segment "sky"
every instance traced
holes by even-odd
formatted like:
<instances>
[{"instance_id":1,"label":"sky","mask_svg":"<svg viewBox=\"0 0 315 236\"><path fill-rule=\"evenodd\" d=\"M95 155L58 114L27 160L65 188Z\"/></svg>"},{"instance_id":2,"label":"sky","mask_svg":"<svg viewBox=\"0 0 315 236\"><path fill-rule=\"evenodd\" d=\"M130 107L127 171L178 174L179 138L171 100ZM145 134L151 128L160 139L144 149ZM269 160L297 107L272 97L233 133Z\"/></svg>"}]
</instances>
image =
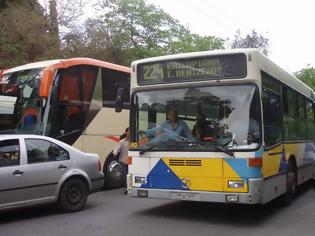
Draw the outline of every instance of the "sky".
<instances>
[{"instance_id":1,"label":"sky","mask_svg":"<svg viewBox=\"0 0 315 236\"><path fill-rule=\"evenodd\" d=\"M249 33L254 29L270 40L270 47L269 58L289 72L295 72L308 65L315 66L315 16L314 12L315 6L315 1L309 0L266 0L262 1L254 0L175 0L148 0L146 1L161 7L173 17L179 20L183 25L188 26L191 31L203 35L212 35L221 37L225 39L230 37L230 42L234 37L236 32L239 28L243 36ZM229 43L225 46L229 47Z\"/></svg>"}]
</instances>

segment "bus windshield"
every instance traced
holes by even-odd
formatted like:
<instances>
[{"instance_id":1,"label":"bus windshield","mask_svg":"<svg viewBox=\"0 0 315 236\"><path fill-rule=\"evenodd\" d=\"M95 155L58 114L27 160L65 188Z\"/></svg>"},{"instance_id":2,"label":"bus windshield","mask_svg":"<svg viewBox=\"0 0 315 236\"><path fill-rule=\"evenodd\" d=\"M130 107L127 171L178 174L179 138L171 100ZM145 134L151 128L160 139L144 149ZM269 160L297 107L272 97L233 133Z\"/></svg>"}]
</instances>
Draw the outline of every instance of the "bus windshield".
<instances>
[{"instance_id":1,"label":"bus windshield","mask_svg":"<svg viewBox=\"0 0 315 236\"><path fill-rule=\"evenodd\" d=\"M261 130L260 105L258 93L258 89L253 85L236 85L234 86L217 86L169 89L141 92L139 92L133 95L132 104L134 115L133 141L137 142L137 149L164 150L212 150L219 147L228 150L250 150L257 149L261 143Z\"/></svg>"},{"instance_id":2,"label":"bus windshield","mask_svg":"<svg viewBox=\"0 0 315 236\"><path fill-rule=\"evenodd\" d=\"M40 104L39 91L40 81L42 69L30 69L32 70L27 70L4 74L0 84L0 133L33 133L37 127L37 121L39 121Z\"/></svg>"}]
</instances>

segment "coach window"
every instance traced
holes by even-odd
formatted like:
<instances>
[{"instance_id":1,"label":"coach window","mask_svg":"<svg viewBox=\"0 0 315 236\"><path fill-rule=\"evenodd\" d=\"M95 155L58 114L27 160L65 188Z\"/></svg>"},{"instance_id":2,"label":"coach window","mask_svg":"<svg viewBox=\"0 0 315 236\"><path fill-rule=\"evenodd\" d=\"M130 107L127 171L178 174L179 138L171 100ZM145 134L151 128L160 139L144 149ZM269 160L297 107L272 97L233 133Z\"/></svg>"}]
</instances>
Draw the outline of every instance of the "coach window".
<instances>
[{"instance_id":1,"label":"coach window","mask_svg":"<svg viewBox=\"0 0 315 236\"><path fill-rule=\"evenodd\" d=\"M281 141L282 139L282 128L281 121L282 123L280 100L280 95L265 88L263 90L263 108L264 128L265 144L267 147L275 144Z\"/></svg>"},{"instance_id":2,"label":"coach window","mask_svg":"<svg viewBox=\"0 0 315 236\"><path fill-rule=\"evenodd\" d=\"M283 95L283 110L284 132L284 136L285 140L295 140L297 135L296 132L296 124L295 120L297 113L296 93L284 86L283 87L282 93Z\"/></svg>"},{"instance_id":3,"label":"coach window","mask_svg":"<svg viewBox=\"0 0 315 236\"><path fill-rule=\"evenodd\" d=\"M299 94L298 93L297 98L298 104L297 102L298 107L298 111L296 123L297 125L297 135L299 140L305 140L307 139L306 130L306 121L305 104L305 100L303 96Z\"/></svg>"},{"instance_id":4,"label":"coach window","mask_svg":"<svg viewBox=\"0 0 315 236\"><path fill-rule=\"evenodd\" d=\"M106 107L115 107L115 103L117 95L117 92L118 88L123 88L125 89L124 98L124 102L125 108L127 108L129 103L130 103L130 89L129 91L130 83L130 74L128 73L117 71L112 70L107 68L103 68L102 71L102 76L103 106Z\"/></svg>"},{"instance_id":5,"label":"coach window","mask_svg":"<svg viewBox=\"0 0 315 236\"><path fill-rule=\"evenodd\" d=\"M60 69L56 78L52 92L53 96L52 101L51 112L50 112L47 124L46 133L50 136L54 137L71 144L79 137L84 126L89 109L98 71L98 66L78 65L64 69Z\"/></svg>"}]
</instances>

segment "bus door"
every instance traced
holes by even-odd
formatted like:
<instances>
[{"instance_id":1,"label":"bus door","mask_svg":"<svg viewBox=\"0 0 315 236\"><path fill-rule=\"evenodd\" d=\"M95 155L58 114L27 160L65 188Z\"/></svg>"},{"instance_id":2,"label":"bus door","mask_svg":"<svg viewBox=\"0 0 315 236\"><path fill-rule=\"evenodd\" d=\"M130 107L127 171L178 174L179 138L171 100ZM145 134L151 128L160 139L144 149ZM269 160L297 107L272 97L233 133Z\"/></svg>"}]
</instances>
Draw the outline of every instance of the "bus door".
<instances>
[{"instance_id":1,"label":"bus door","mask_svg":"<svg viewBox=\"0 0 315 236\"><path fill-rule=\"evenodd\" d=\"M283 132L282 125L282 117L280 92L278 93L277 91L265 88L263 88L262 95L263 108L264 134L265 150L263 156L263 167L262 171L263 177L271 176L279 173L284 167L285 162L284 155L285 151L284 149L284 145L282 141Z\"/></svg>"},{"instance_id":2,"label":"bus door","mask_svg":"<svg viewBox=\"0 0 315 236\"><path fill-rule=\"evenodd\" d=\"M98 73L98 67L94 66L75 66L69 68L60 70L54 83L53 90L50 114L48 120L47 129L50 133L49 136L54 137L69 144L73 144L80 135L84 129L85 122L87 117Z\"/></svg>"}]
</instances>

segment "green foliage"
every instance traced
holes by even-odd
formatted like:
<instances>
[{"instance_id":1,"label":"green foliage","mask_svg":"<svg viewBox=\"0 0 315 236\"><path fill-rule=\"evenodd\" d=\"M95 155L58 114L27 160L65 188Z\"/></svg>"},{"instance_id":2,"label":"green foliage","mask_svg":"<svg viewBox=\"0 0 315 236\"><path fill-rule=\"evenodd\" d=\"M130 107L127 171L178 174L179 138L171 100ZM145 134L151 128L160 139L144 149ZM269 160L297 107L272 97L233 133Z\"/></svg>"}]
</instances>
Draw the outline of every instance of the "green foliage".
<instances>
[{"instance_id":1,"label":"green foliage","mask_svg":"<svg viewBox=\"0 0 315 236\"><path fill-rule=\"evenodd\" d=\"M71 40L66 42L65 50L71 55L72 53L87 56L93 54L95 58L122 64L130 66L130 62L137 59L177 53L218 49L223 49L224 39L211 36L202 36L193 34L178 21L161 9L152 4L148 4L143 0L102 0L98 3L100 10L99 15L94 19L89 19L85 24L85 31L72 34ZM69 41L72 45L70 52L69 49ZM84 34L86 38L82 38Z\"/></svg>"},{"instance_id":2,"label":"green foliage","mask_svg":"<svg viewBox=\"0 0 315 236\"><path fill-rule=\"evenodd\" d=\"M64 58L85 56L129 66L132 60L150 57L178 53L222 49L224 44L224 39L212 36L202 36L192 33L178 21L160 8L143 0L99 0L96 6L99 10L98 14L92 19L88 19L82 24L75 23L78 12L74 6L69 11L60 9L62 0L57 1L57 14L54 10L54 18L63 19L58 21L60 27L72 25L66 28L65 33L59 33L60 39L52 26L50 12L41 7L36 0L23 1L19 0L0 0L4 7L0 11L0 68L6 68L34 61L53 58ZM71 3L75 0L66 0L64 4ZM68 17L61 17L64 13Z\"/></svg>"},{"instance_id":3,"label":"green foliage","mask_svg":"<svg viewBox=\"0 0 315 236\"><path fill-rule=\"evenodd\" d=\"M187 34L180 38L180 40L171 43L171 53L180 53L187 52L204 51L218 49L224 49L224 40L220 38L213 36L201 36L197 34L191 34L187 33Z\"/></svg>"},{"instance_id":4,"label":"green foliage","mask_svg":"<svg viewBox=\"0 0 315 236\"><path fill-rule=\"evenodd\" d=\"M0 68L7 68L18 65L55 56L54 46L52 43L51 36L49 33L47 21L39 9L27 6L23 4L9 4L7 8L0 12L0 27L1 31L0 38Z\"/></svg>"},{"instance_id":5,"label":"green foliage","mask_svg":"<svg viewBox=\"0 0 315 236\"><path fill-rule=\"evenodd\" d=\"M295 73L294 74L295 76L310 87L314 90L315 90L315 67L306 67Z\"/></svg>"},{"instance_id":6,"label":"green foliage","mask_svg":"<svg viewBox=\"0 0 315 236\"><path fill-rule=\"evenodd\" d=\"M256 48L260 50L261 52L267 56L268 55L269 45L269 39L259 34L254 30L253 29L251 34L247 34L245 37L241 37L241 34L239 29L236 33L236 34L231 46L233 48Z\"/></svg>"}]
</instances>

